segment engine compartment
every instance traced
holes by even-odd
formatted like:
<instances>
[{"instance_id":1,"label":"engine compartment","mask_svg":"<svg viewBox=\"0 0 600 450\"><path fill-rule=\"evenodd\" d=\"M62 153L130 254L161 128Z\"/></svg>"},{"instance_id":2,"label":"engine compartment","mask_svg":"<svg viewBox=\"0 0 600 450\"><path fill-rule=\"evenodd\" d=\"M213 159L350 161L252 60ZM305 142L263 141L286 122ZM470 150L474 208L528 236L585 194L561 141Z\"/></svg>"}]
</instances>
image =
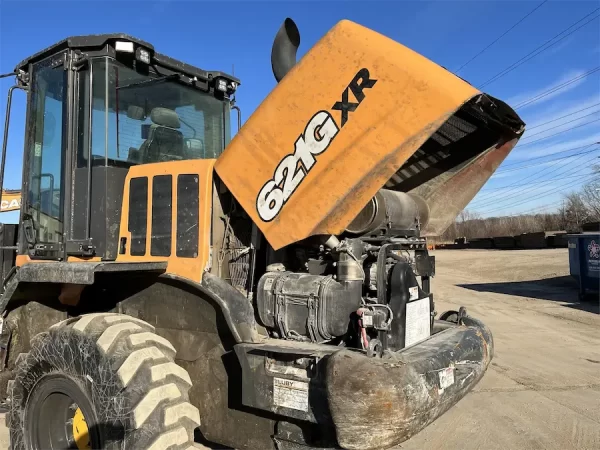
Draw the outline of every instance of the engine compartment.
<instances>
[{"instance_id":1,"label":"engine compartment","mask_svg":"<svg viewBox=\"0 0 600 450\"><path fill-rule=\"evenodd\" d=\"M271 338L364 350L371 356L382 356L387 351L398 351L430 337L435 314L430 281L435 272L434 258L428 254L425 238L420 237L420 229L427 224L428 210L426 203L414 195L381 189L340 236L315 236L277 250L273 249L223 186L219 198L222 209L221 222L223 233L217 259L219 274L252 301L257 321Z\"/></svg>"},{"instance_id":2,"label":"engine compartment","mask_svg":"<svg viewBox=\"0 0 600 450\"><path fill-rule=\"evenodd\" d=\"M271 337L363 349L370 354L381 356L384 350L397 351L428 337L434 319L433 298L430 292L430 278L434 273L433 257L428 256L425 239L415 236L387 238L376 244L359 238L343 239L330 248L323 244L317 249L313 258L304 259L305 249L301 246L283 249L295 264L287 265L280 260L270 263L258 283L255 304L259 322L269 330Z\"/></svg>"}]
</instances>

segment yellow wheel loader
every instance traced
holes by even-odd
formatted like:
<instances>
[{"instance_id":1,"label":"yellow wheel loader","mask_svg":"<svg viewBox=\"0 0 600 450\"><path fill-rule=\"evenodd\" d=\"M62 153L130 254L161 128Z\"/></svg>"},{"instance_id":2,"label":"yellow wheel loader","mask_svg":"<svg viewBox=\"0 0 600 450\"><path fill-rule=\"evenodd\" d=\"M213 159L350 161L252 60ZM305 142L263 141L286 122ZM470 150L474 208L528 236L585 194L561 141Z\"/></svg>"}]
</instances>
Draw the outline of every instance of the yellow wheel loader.
<instances>
[{"instance_id":1,"label":"yellow wheel loader","mask_svg":"<svg viewBox=\"0 0 600 450\"><path fill-rule=\"evenodd\" d=\"M3 226L0 356L0 394L5 398L11 449L192 449L195 442L239 449L388 448L410 438L454 405L481 379L493 355L492 335L486 326L464 310L436 313L431 284L436 262L427 252L426 236L438 235L451 223L509 153L524 131L524 123L509 106L391 39L349 21L340 21L296 63L300 35L293 20L287 18L275 37L271 57L277 85L241 128L235 97L240 80L221 72L200 69L158 53L151 44L124 34L70 37L20 62L15 69L16 84L9 92L0 174L4 177L11 95L17 88L27 92L27 109L20 224ZM239 129L232 140L230 119L237 108Z\"/></svg>"}]
</instances>

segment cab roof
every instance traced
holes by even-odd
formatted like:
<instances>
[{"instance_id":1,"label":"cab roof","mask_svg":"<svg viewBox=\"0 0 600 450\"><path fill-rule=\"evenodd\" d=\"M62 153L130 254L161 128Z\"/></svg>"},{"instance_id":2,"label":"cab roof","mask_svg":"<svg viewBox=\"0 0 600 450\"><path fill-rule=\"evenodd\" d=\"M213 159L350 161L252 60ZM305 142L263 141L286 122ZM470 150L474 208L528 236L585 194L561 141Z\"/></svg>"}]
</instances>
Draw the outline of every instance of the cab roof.
<instances>
[{"instance_id":1,"label":"cab roof","mask_svg":"<svg viewBox=\"0 0 600 450\"><path fill-rule=\"evenodd\" d=\"M145 41L124 33L115 33L111 34L100 34L68 37L48 47L21 61L16 67L14 72L23 71L28 72L28 65L35 63L55 54L68 49L78 50L85 54L87 52L100 51L104 48L114 48L115 41L124 41L133 42L136 46L145 48L152 53L152 61L157 64L191 77L195 77L204 80L221 77L240 84L240 80L229 74L219 71L207 71L156 52L153 45Z\"/></svg>"}]
</instances>

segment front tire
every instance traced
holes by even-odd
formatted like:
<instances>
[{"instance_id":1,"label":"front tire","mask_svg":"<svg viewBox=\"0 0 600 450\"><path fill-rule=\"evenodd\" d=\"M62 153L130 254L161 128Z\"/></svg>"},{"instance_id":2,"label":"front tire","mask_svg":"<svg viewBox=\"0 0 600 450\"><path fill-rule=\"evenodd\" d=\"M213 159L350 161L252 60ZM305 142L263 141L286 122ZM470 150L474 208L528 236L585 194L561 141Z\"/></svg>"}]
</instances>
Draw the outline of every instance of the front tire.
<instances>
[{"instance_id":1,"label":"front tire","mask_svg":"<svg viewBox=\"0 0 600 450\"><path fill-rule=\"evenodd\" d=\"M10 429L11 450L74 449L108 449L157 450L194 448L194 429L200 425L199 410L189 403L188 391L192 384L188 372L174 363L175 349L167 340L155 334L152 325L124 314L85 314L75 319L69 319L34 337L30 352L18 357L15 380L9 386L10 409L7 415L7 424Z\"/></svg>"}]
</instances>

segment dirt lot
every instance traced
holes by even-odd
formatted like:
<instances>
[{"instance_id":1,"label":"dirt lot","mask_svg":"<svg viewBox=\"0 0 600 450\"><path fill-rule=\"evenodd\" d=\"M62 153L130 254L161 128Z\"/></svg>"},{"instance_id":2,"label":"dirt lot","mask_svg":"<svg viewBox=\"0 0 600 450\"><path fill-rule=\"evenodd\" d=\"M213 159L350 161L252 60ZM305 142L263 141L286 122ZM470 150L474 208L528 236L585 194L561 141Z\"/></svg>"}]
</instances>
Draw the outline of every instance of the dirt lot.
<instances>
[{"instance_id":1,"label":"dirt lot","mask_svg":"<svg viewBox=\"0 0 600 450\"><path fill-rule=\"evenodd\" d=\"M464 305L470 314L484 320L491 328L495 342L495 355L490 368L478 386L452 409L414 438L399 447L405 450L465 449L498 450L558 449L600 450L600 316L597 303L579 303L575 286L568 276L568 258L566 249L504 251L484 250L439 250L435 252L437 272L433 285L438 313ZM0 417L0 448L8 448L8 439L3 417Z\"/></svg>"},{"instance_id":2,"label":"dirt lot","mask_svg":"<svg viewBox=\"0 0 600 450\"><path fill-rule=\"evenodd\" d=\"M541 250L439 250L435 252L437 273L433 285L438 313L464 304L470 314L482 319L491 328L495 343L495 355L490 368L478 386L451 410L400 448L408 450L439 449L525 450L530 449L600 449L600 316L597 302L582 304L578 302L576 289L569 276L567 248Z\"/></svg>"}]
</instances>

